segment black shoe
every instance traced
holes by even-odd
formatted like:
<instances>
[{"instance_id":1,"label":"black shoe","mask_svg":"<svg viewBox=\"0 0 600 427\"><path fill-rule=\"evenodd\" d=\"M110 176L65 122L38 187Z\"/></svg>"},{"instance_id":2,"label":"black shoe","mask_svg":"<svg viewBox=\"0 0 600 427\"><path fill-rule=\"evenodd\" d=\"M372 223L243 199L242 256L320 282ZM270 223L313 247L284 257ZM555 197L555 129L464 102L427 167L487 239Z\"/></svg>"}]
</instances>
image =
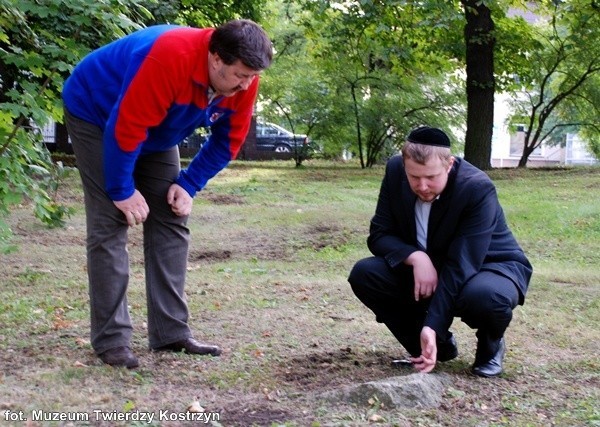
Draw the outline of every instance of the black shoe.
<instances>
[{"instance_id":1,"label":"black shoe","mask_svg":"<svg viewBox=\"0 0 600 427\"><path fill-rule=\"evenodd\" d=\"M476 356L474 364L472 367L472 373L478 376L485 377L492 377L499 376L503 371L503 359L506 351L506 347L504 337L497 340L481 339L481 337L478 341Z\"/></svg>"},{"instance_id":2,"label":"black shoe","mask_svg":"<svg viewBox=\"0 0 600 427\"><path fill-rule=\"evenodd\" d=\"M154 349L154 351L166 351L179 352L183 351L188 354L203 355L219 356L222 352L220 348L217 346L201 343L190 337L186 339L182 340Z\"/></svg>"},{"instance_id":3,"label":"black shoe","mask_svg":"<svg viewBox=\"0 0 600 427\"><path fill-rule=\"evenodd\" d=\"M129 347L123 346L107 350L97 356L106 364L116 367L125 367L129 369L135 368L139 366L138 360L132 352Z\"/></svg>"},{"instance_id":4,"label":"black shoe","mask_svg":"<svg viewBox=\"0 0 600 427\"><path fill-rule=\"evenodd\" d=\"M450 361L458 356L458 350L456 341L453 335L449 332L449 337L446 341L437 343L437 362L443 362Z\"/></svg>"}]
</instances>

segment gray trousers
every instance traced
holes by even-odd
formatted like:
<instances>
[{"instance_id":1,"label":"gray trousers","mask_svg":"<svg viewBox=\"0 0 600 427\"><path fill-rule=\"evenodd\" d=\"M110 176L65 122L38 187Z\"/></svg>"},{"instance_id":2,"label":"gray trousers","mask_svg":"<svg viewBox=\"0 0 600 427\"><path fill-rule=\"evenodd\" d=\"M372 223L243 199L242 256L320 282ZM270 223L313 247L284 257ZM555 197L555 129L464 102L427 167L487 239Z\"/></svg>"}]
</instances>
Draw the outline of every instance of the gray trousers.
<instances>
[{"instance_id":1,"label":"gray trousers","mask_svg":"<svg viewBox=\"0 0 600 427\"><path fill-rule=\"evenodd\" d=\"M128 225L124 215L111 201L104 188L103 147L103 134L101 128L77 118L65 110L65 120L76 157L77 165L83 185L87 232L87 261L89 285L91 324L91 343L97 354L118 346L130 346L132 327L126 295L129 281L128 236ZM189 231L186 217L175 216L167 202L167 191L179 173L180 163L178 147L174 147L169 151L140 156L135 166L134 177L136 187L145 198L150 210L147 220L143 223L144 257L148 319L148 336L150 348L157 348L190 337L191 333L187 323L188 311L184 290L189 242Z\"/></svg>"}]
</instances>

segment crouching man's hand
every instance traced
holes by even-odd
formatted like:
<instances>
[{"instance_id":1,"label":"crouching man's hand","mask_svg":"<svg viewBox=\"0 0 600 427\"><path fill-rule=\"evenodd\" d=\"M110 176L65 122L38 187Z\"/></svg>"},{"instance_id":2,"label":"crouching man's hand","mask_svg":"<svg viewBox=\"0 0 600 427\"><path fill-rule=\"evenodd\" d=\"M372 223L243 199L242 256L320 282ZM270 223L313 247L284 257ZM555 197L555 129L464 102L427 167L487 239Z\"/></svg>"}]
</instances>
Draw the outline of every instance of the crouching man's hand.
<instances>
[{"instance_id":1,"label":"crouching man's hand","mask_svg":"<svg viewBox=\"0 0 600 427\"><path fill-rule=\"evenodd\" d=\"M426 326L422 329L420 337L421 345L421 354L419 357L411 358L413 365L418 372L426 373L431 372L435 367L437 359L437 353L436 334L434 330Z\"/></svg>"}]
</instances>

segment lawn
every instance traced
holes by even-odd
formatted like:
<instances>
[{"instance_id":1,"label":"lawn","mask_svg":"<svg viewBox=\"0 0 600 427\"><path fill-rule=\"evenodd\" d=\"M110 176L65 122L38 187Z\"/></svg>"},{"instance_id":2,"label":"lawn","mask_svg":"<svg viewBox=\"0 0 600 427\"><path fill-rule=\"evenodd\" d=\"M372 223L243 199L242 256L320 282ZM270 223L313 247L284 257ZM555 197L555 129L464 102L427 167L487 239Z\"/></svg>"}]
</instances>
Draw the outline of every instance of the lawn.
<instances>
[{"instance_id":1,"label":"lawn","mask_svg":"<svg viewBox=\"0 0 600 427\"><path fill-rule=\"evenodd\" d=\"M197 195L189 224L192 231L187 290L192 326L197 338L222 345L225 354L218 358L148 352L147 346L141 228L136 226L130 233L131 278L129 300L134 327L133 349L142 364L138 370L115 369L102 365L94 355L88 340L88 301L84 243L85 227L81 188L74 170L59 190L60 201L75 210L63 229L47 229L33 218L31 205L19 206L9 217L18 251L0 257L0 425L31 426L73 425L128 426L132 425L297 426L600 426L600 168L490 171L512 230L531 260L535 270L525 306L518 308L506 337L508 348L503 376L486 380L468 374L475 348L475 334L457 319L452 328L459 342L460 357L435 369L451 377L441 408L394 410L368 400L362 405L334 404L319 398L322 393L345 385L411 373L391 366L391 359L404 355L402 348L352 293L345 278L355 261L369 254L365 243L370 219L375 208L383 167L361 170L357 165L311 161L296 169L291 161L277 162L234 162ZM183 419L189 404L203 406L206 418L195 422ZM153 421L135 419L134 414L155 414ZM80 418L74 421L51 421L42 418Z\"/></svg>"}]
</instances>

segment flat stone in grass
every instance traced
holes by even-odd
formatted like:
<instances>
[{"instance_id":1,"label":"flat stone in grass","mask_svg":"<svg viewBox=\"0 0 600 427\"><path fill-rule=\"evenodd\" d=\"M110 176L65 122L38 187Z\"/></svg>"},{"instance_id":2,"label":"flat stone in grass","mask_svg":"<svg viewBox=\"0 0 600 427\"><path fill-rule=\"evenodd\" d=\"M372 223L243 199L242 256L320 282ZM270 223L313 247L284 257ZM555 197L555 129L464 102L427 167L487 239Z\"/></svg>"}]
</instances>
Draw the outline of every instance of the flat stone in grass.
<instances>
[{"instance_id":1,"label":"flat stone in grass","mask_svg":"<svg viewBox=\"0 0 600 427\"><path fill-rule=\"evenodd\" d=\"M368 406L375 396L387 408L413 408L417 407L428 408L436 408L440 406L445 389L450 382L449 376L442 374L428 374L416 373L403 376L390 377L386 379L347 386L339 389L326 392L321 395L323 399L333 403L342 402Z\"/></svg>"}]
</instances>

